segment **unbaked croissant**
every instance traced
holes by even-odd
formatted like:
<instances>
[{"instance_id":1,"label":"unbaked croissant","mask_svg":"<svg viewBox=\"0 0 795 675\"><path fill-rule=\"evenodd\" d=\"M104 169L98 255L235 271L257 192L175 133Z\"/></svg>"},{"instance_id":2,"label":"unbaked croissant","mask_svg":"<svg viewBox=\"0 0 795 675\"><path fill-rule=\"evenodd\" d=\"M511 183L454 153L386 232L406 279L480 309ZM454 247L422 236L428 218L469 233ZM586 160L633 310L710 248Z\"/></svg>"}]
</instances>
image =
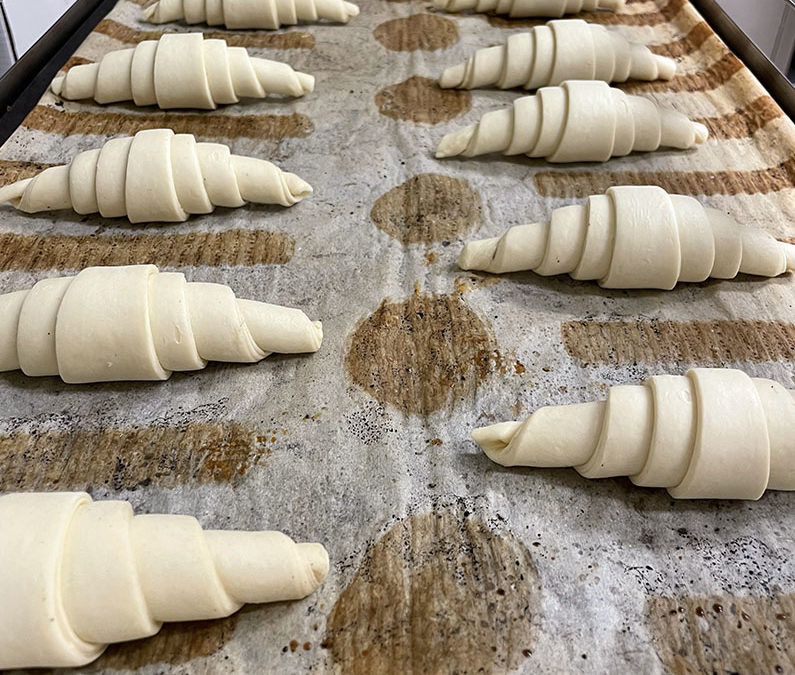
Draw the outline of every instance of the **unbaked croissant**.
<instances>
[{"instance_id":1,"label":"unbaked croissant","mask_svg":"<svg viewBox=\"0 0 795 675\"><path fill-rule=\"evenodd\" d=\"M0 371L20 369L29 376L60 375L65 382L76 383L128 380L166 380L173 372L203 369L209 361L254 363L274 352L287 353L316 352L322 341L322 324L310 321L301 310L236 298L231 288L217 283L188 283L182 273L160 273L154 265L127 266L86 268L75 276L43 279L29 289L0 295Z\"/></svg>"},{"instance_id":2,"label":"unbaked croissant","mask_svg":"<svg viewBox=\"0 0 795 675\"><path fill-rule=\"evenodd\" d=\"M176 134L170 129L140 130L135 136L111 139L98 149L81 152L67 165L51 167L33 177L0 187L0 203L9 202L19 210L29 213L73 208L79 214L99 213L107 218L127 216L131 223L184 221L192 214L211 213L216 206L239 207L248 202L291 206L312 192L312 188L295 174L284 172L270 162L250 157L232 155L228 146L215 143L198 143L192 134Z\"/></svg>"},{"instance_id":3,"label":"unbaked croissant","mask_svg":"<svg viewBox=\"0 0 795 675\"><path fill-rule=\"evenodd\" d=\"M691 369L686 376L652 376L643 385L611 386L607 401L539 408L525 422L507 422L473 430L472 437L492 460L505 466L573 467L586 478L596 478L628 475L636 485L666 488L675 498L758 499L766 489L795 490L795 393L768 379L752 378L734 369Z\"/></svg>"},{"instance_id":4,"label":"unbaked croissant","mask_svg":"<svg viewBox=\"0 0 795 675\"><path fill-rule=\"evenodd\" d=\"M296 543L282 532L204 530L194 517L179 515L135 515L128 501L93 502L87 493L50 493L15 493L0 497L0 645L0 668L79 667L96 659L110 643L139 639L157 634L163 622L203 620L224 617L236 612L243 604L296 600L311 594L324 581L330 567L326 550L320 543Z\"/></svg>"},{"instance_id":5,"label":"unbaked croissant","mask_svg":"<svg viewBox=\"0 0 795 675\"><path fill-rule=\"evenodd\" d=\"M436 156L440 158L461 155L468 157L495 152L511 155L524 154L536 158L545 158L551 162L606 161L612 156L624 156L633 151L653 151L662 146L687 149L704 142L708 136L708 129L702 124L693 122L677 111L659 107L649 99L626 94L602 81L565 81L561 86L540 88L535 95L520 97L507 109L486 113L479 122L444 136L438 146Z\"/></svg>"},{"instance_id":6,"label":"unbaked croissant","mask_svg":"<svg viewBox=\"0 0 795 675\"><path fill-rule=\"evenodd\" d=\"M607 82L624 82L630 79L642 80L671 79L677 66L672 59L654 54L646 46L629 42L620 33L577 19L551 21L530 31L511 35L505 44L478 50L466 62L444 70L439 83L442 88L461 88L470 89L493 86L503 89L518 87L530 89L559 84L567 80L597 80Z\"/></svg>"},{"instance_id":7,"label":"unbaked croissant","mask_svg":"<svg viewBox=\"0 0 795 675\"><path fill-rule=\"evenodd\" d=\"M315 22L321 19L344 24L359 14L358 6L345 0L159 0L142 11L142 20L157 24L182 20L187 24L205 23L209 25L223 25L231 29L253 28L266 29L276 29L283 25L294 25L301 21Z\"/></svg>"},{"instance_id":8,"label":"unbaked croissant","mask_svg":"<svg viewBox=\"0 0 795 675\"><path fill-rule=\"evenodd\" d=\"M55 78L51 85L52 91L66 100L77 100L92 98L101 104L132 100L139 106L158 105L162 109L177 108L215 109L217 105L237 103L240 98L263 98L270 94L301 96L314 89L314 77L295 71L287 64L250 56L243 47L228 47L223 39L203 39L202 33L167 33L159 39L140 42L135 48L113 51L105 54L99 62L75 66Z\"/></svg>"},{"instance_id":9,"label":"unbaked croissant","mask_svg":"<svg viewBox=\"0 0 795 675\"><path fill-rule=\"evenodd\" d=\"M778 241L767 232L739 225L721 211L704 207L692 197L668 194L655 185L610 187L605 195L591 196L585 205L575 205L554 209L550 222L514 226L499 237L466 243L459 258L461 269L502 273L530 270L544 276L567 274L578 280L596 280L604 288L640 288L671 289L679 282L701 282L710 277L730 280L739 273L773 277L795 268L795 245Z\"/></svg>"},{"instance_id":10,"label":"unbaked croissant","mask_svg":"<svg viewBox=\"0 0 795 675\"><path fill-rule=\"evenodd\" d=\"M585 11L594 11L600 9L616 11L624 7L626 0L434 0L434 4L437 8L452 12L472 11L482 13L506 14L513 18L524 17L561 17L565 15Z\"/></svg>"}]
</instances>

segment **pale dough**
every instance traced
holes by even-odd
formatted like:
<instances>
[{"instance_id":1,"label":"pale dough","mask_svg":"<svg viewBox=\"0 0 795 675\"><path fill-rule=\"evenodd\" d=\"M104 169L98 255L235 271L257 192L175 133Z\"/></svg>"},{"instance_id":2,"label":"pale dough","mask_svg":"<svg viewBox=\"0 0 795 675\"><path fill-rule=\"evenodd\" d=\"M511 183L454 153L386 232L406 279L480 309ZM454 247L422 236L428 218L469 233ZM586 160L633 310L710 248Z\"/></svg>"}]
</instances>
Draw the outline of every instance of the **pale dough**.
<instances>
[{"instance_id":1,"label":"pale dough","mask_svg":"<svg viewBox=\"0 0 795 675\"><path fill-rule=\"evenodd\" d=\"M203 531L195 517L177 515L136 515L127 501L93 502L87 493L10 493L0 499L0 668L77 667L92 662L111 643L138 639L157 634L163 622L204 620L228 616L247 603L278 602L303 598L316 590L328 573L330 563L325 548L319 543L296 543L283 533L272 531Z\"/></svg>"},{"instance_id":2,"label":"pale dough","mask_svg":"<svg viewBox=\"0 0 795 675\"><path fill-rule=\"evenodd\" d=\"M759 499L766 489L795 490L795 393L769 379L751 378L739 370L698 368L690 370L686 376L652 376L643 385L611 386L607 401L540 408L524 422L507 422L473 430L473 438L493 461L506 466L563 467L572 466L587 479L627 475L637 485L666 488L675 498Z\"/></svg>"},{"instance_id":3,"label":"pale dough","mask_svg":"<svg viewBox=\"0 0 795 675\"><path fill-rule=\"evenodd\" d=\"M567 274L578 280L596 280L604 288L652 288L670 290L679 282L700 282L710 278L731 279L739 273L773 277L795 269L795 245L778 241L771 235L758 229L741 226L719 210L704 207L692 197L669 194L656 186L622 186L609 188L605 195L591 196L585 205L575 205L554 209L550 222L514 226L499 237L466 243L458 261L461 269L503 273L530 270L544 276Z\"/></svg>"},{"instance_id":4,"label":"pale dough","mask_svg":"<svg viewBox=\"0 0 795 675\"><path fill-rule=\"evenodd\" d=\"M102 148L78 153L69 165L50 167L36 176L0 187L0 203L9 202L18 209L28 213L72 208L79 214L99 213L106 218L127 216L130 222L182 222L192 214L211 213L216 206L239 207L248 202L291 206L312 192L312 187L295 174L284 172L270 162L254 158L232 155L228 146L215 143L197 143L193 134L175 134L171 129L140 130L134 137L115 138L105 143Z\"/></svg>"},{"instance_id":5,"label":"pale dough","mask_svg":"<svg viewBox=\"0 0 795 675\"><path fill-rule=\"evenodd\" d=\"M584 11L593 11L601 9L617 11L624 7L626 0L434 0L433 4L438 8L451 12L473 11L480 13L506 14L512 17L559 17Z\"/></svg>"},{"instance_id":6,"label":"pale dough","mask_svg":"<svg viewBox=\"0 0 795 675\"><path fill-rule=\"evenodd\" d=\"M345 23L359 14L358 6L345 0L160 0L142 10L142 20L158 24L176 21L183 21L188 24L205 23L209 25L223 25L231 29L251 28L276 29L283 25L296 25L299 21L310 22L321 20L341 23Z\"/></svg>"},{"instance_id":7,"label":"pale dough","mask_svg":"<svg viewBox=\"0 0 795 675\"><path fill-rule=\"evenodd\" d=\"M109 52L97 63L74 66L64 75L57 76L51 85L52 92L68 100L94 99L101 104L132 100L139 106L158 105L162 109L177 108L215 109L218 104L236 104L241 98L262 98L270 94L301 96L314 89L313 76L294 71L288 64L249 56L243 47L228 47L223 39L203 39L202 33L168 33L159 39L140 42L135 48Z\"/></svg>"},{"instance_id":8,"label":"pale dough","mask_svg":"<svg viewBox=\"0 0 795 675\"><path fill-rule=\"evenodd\" d=\"M702 124L693 122L680 112L659 107L649 99L626 94L602 81L566 81L560 86L540 88L535 95L520 97L507 109L486 113L479 122L444 136L438 146L436 156L440 158L461 155L468 157L496 152L508 155L524 154L534 158L545 158L551 162L605 161L614 156L623 156L635 151L652 151L664 146L687 150L706 141L709 130Z\"/></svg>"},{"instance_id":9,"label":"pale dough","mask_svg":"<svg viewBox=\"0 0 795 675\"><path fill-rule=\"evenodd\" d=\"M60 375L65 382L76 383L128 380L165 380L173 372L203 369L209 361L254 363L273 353L301 353L318 351L322 340L322 326L297 309L237 298L228 286L212 283L188 283L182 273L160 273L154 265L86 268L75 276L41 280L29 290L0 295L0 371L20 369L29 376Z\"/></svg>"},{"instance_id":10,"label":"pale dough","mask_svg":"<svg viewBox=\"0 0 795 675\"><path fill-rule=\"evenodd\" d=\"M677 66L672 59L654 54L646 46L629 42L620 33L577 19L551 21L526 32L511 35L505 44L478 50L465 62L445 70L440 80L440 87L470 89L493 86L503 89L518 87L530 89L559 84L567 80L598 80L606 82L624 82L629 79L642 80L671 79Z\"/></svg>"}]
</instances>

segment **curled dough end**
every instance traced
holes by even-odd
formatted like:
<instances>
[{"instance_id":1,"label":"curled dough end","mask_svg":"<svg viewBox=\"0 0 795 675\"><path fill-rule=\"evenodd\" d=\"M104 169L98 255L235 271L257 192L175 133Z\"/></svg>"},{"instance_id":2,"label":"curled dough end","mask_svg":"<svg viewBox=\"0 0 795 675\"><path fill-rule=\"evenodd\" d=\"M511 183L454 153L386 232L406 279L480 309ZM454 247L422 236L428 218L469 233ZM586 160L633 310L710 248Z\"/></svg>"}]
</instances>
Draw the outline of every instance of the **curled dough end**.
<instances>
[{"instance_id":1,"label":"curled dough end","mask_svg":"<svg viewBox=\"0 0 795 675\"><path fill-rule=\"evenodd\" d=\"M786 249L787 270L790 271L795 272L795 245L787 243L785 243Z\"/></svg>"},{"instance_id":2,"label":"curled dough end","mask_svg":"<svg viewBox=\"0 0 795 675\"><path fill-rule=\"evenodd\" d=\"M312 194L313 190L312 186L295 174L288 172L284 172L283 174L291 199L289 205L295 204L311 194Z\"/></svg>"},{"instance_id":3,"label":"curled dough end","mask_svg":"<svg viewBox=\"0 0 795 675\"><path fill-rule=\"evenodd\" d=\"M435 157L439 158L445 158L465 154L468 146L473 137L476 129L474 125L452 132L444 136L441 140L437 148Z\"/></svg>"},{"instance_id":4,"label":"curled dough end","mask_svg":"<svg viewBox=\"0 0 795 675\"><path fill-rule=\"evenodd\" d=\"M328 554L324 546L318 543L297 543L297 549L303 559L311 571L315 583L319 586L327 577L330 567L330 562Z\"/></svg>"},{"instance_id":5,"label":"curled dough end","mask_svg":"<svg viewBox=\"0 0 795 675\"><path fill-rule=\"evenodd\" d=\"M675 75L676 69L676 63L673 59L659 55L653 55L658 68L658 78L664 80L670 80Z\"/></svg>"},{"instance_id":6,"label":"curled dough end","mask_svg":"<svg viewBox=\"0 0 795 675\"><path fill-rule=\"evenodd\" d=\"M442 88L457 88L462 86L463 84L466 72L466 64L462 63L446 69L443 73L439 80L439 86Z\"/></svg>"},{"instance_id":7,"label":"curled dough end","mask_svg":"<svg viewBox=\"0 0 795 675\"><path fill-rule=\"evenodd\" d=\"M492 238L490 239L479 240L466 243L460 254L458 262L459 267L464 270L475 270L491 272L496 270L491 269L496 252L499 238Z\"/></svg>"},{"instance_id":8,"label":"curled dough end","mask_svg":"<svg viewBox=\"0 0 795 675\"><path fill-rule=\"evenodd\" d=\"M65 78L65 74L58 74L53 80L50 87L54 94L60 95L62 90Z\"/></svg>"}]
</instances>

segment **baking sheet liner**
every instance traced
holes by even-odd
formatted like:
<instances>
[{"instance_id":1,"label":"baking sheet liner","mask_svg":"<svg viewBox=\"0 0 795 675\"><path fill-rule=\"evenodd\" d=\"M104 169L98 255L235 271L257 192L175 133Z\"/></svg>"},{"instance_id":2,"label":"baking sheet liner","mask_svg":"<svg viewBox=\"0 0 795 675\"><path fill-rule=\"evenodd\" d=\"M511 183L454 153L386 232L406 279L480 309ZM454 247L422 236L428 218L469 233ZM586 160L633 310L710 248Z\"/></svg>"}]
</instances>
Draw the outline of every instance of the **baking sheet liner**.
<instances>
[{"instance_id":1,"label":"baking sheet liner","mask_svg":"<svg viewBox=\"0 0 795 675\"><path fill-rule=\"evenodd\" d=\"M630 1L622 12L583 14L676 59L680 70L672 81L621 85L707 123L712 138L696 151L639 154L598 165L554 166L521 158L433 159L441 135L521 96L517 91L441 92L433 83L444 68L535 23L472 15L442 15L424 2L361 1L362 14L346 26L306 25L274 33L207 31L316 76L316 92L301 99L248 102L211 112L172 112L61 101L47 93L0 151L0 181L9 183L121 134L163 125L229 144L236 153L267 158L311 182L315 194L291 209L252 206L196 217L183 224L143 226L62 212L31 215L0 208L0 290L7 292L89 265L152 262L196 280L227 283L241 296L296 306L324 322L325 342L315 355L273 357L255 365L216 365L163 382L69 386L56 379L0 374L0 490L86 489L98 498L128 498L139 512L194 513L206 528L281 529L298 540L322 541L331 553L331 573L319 592L300 602L250 607L226 620L167 626L156 638L111 648L89 670L159 672L663 672L785 672L795 669L792 494L770 492L757 503L675 502L664 491L636 488L627 479L584 480L571 470L508 470L490 463L468 437L473 426L524 416L539 406L602 398L608 386L696 366L729 366L794 387L795 312L792 276L683 285L670 292L606 291L591 283L521 274L498 277L460 272L455 262L463 240L549 217L550 210L619 183L651 183L688 195L785 239L795 236L795 127L686 0ZM70 63L94 62L107 52L179 27L139 23L140 3L122 0L77 51Z\"/></svg>"}]
</instances>

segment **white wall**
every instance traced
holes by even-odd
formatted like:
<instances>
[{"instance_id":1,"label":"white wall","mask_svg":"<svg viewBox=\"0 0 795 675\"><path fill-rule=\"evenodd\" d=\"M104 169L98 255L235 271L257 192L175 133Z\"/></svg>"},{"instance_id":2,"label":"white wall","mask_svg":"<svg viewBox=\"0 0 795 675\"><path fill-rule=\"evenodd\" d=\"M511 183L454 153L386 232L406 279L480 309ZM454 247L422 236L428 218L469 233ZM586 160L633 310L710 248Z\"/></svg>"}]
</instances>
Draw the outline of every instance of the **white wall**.
<instances>
[{"instance_id":1,"label":"white wall","mask_svg":"<svg viewBox=\"0 0 795 675\"><path fill-rule=\"evenodd\" d=\"M75 0L2 0L11 30L18 57L23 55L60 17L71 6Z\"/></svg>"},{"instance_id":2,"label":"white wall","mask_svg":"<svg viewBox=\"0 0 795 675\"><path fill-rule=\"evenodd\" d=\"M773 51L780 28L782 24L786 7L786 0L718 0L718 2L735 22L765 54L771 55Z\"/></svg>"}]
</instances>

